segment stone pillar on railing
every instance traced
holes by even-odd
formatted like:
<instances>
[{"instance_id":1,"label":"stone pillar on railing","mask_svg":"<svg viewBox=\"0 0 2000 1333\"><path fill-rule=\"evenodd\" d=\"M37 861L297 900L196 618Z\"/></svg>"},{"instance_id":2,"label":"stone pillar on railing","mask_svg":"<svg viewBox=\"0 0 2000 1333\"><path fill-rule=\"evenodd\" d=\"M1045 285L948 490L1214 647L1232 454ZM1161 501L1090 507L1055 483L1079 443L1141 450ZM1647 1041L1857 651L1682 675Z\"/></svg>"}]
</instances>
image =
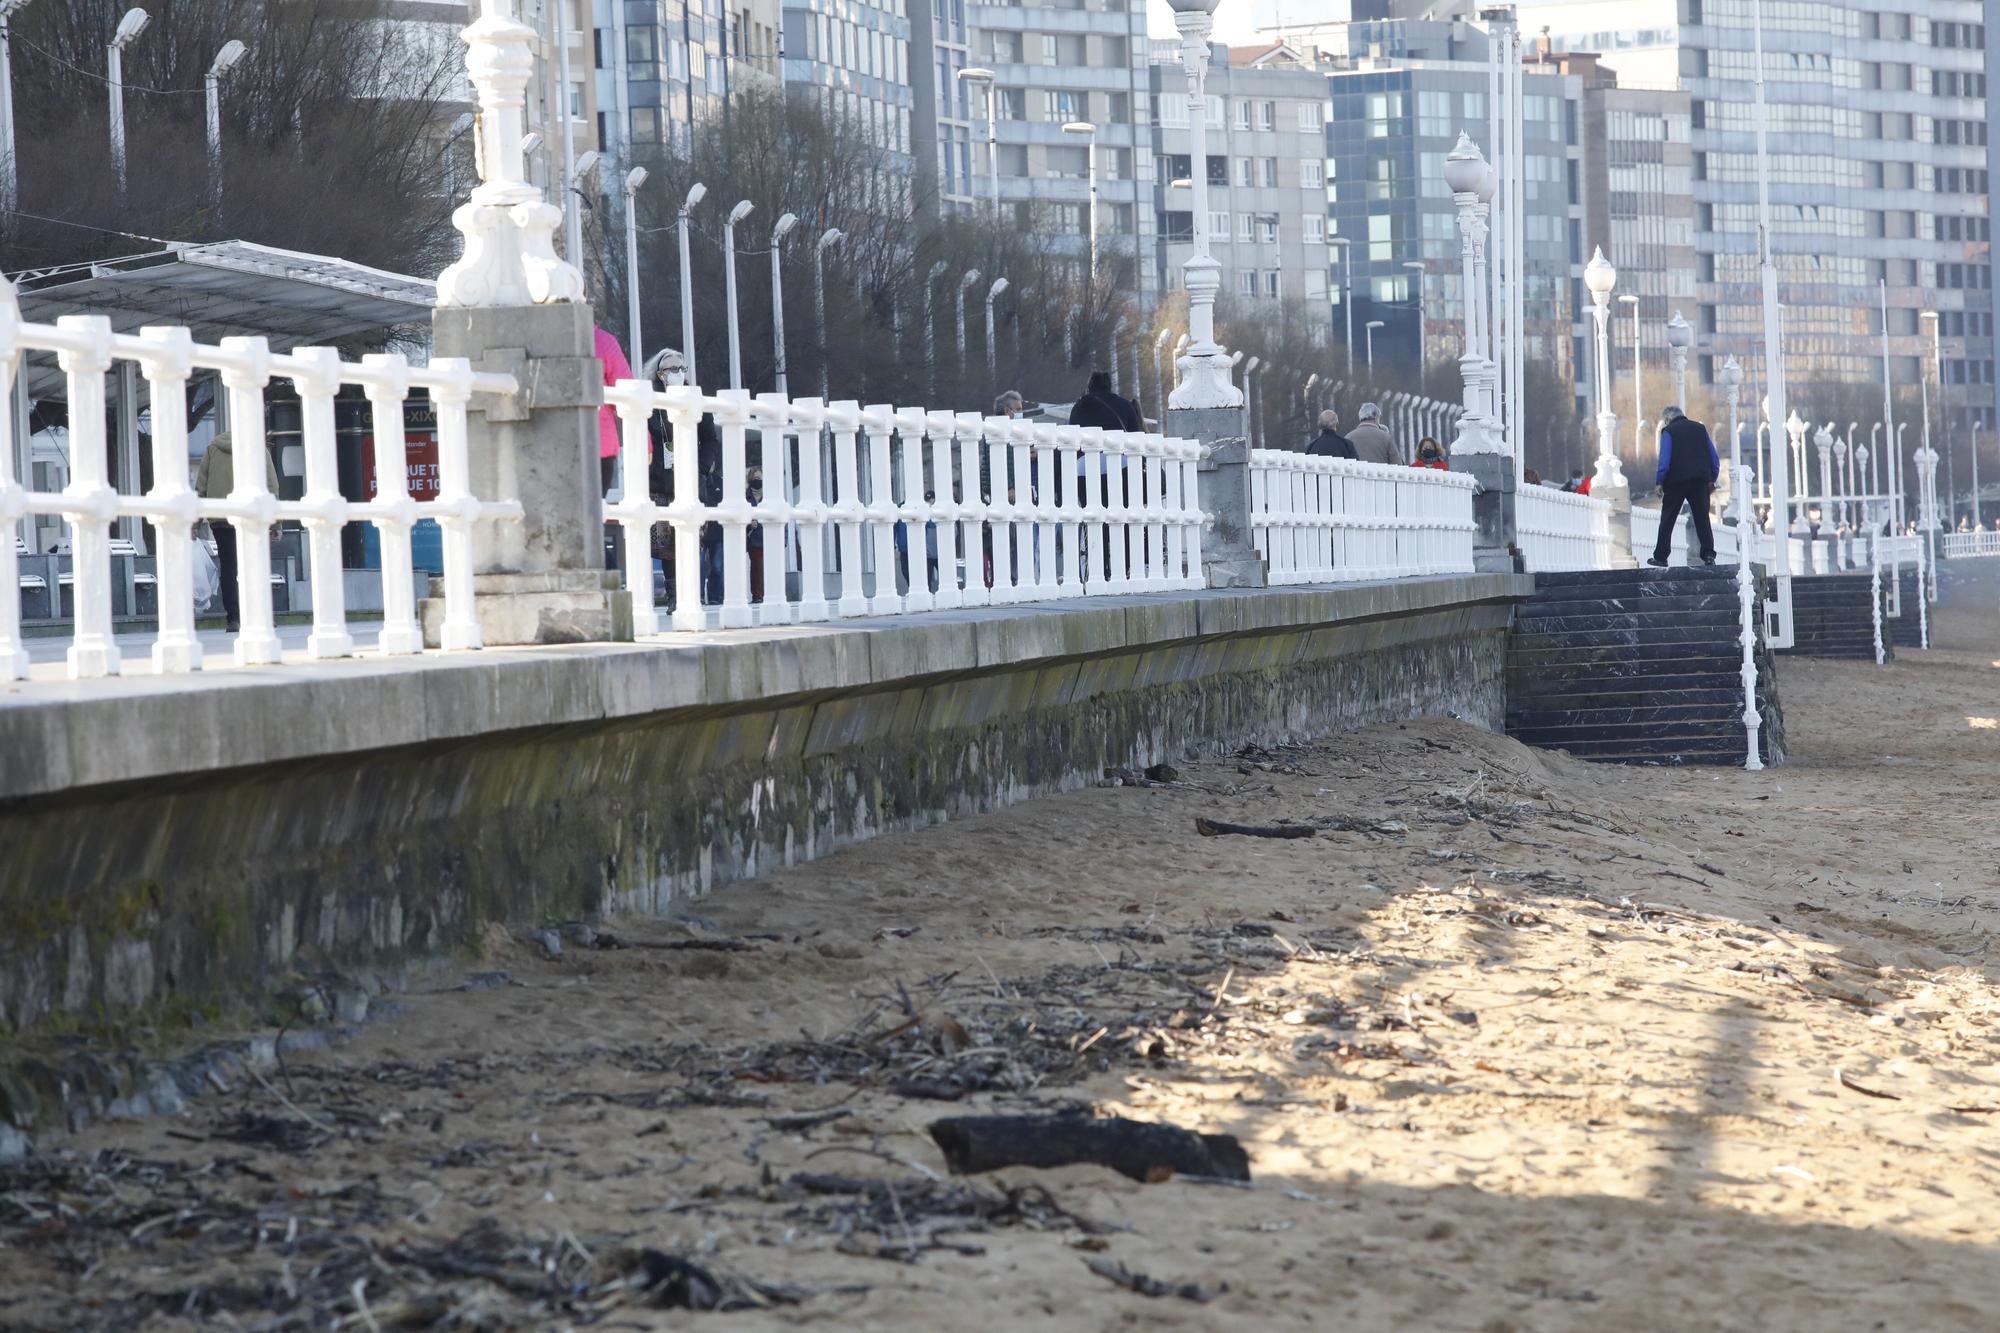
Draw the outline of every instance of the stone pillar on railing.
<instances>
[{"instance_id":1,"label":"stone pillar on railing","mask_svg":"<svg viewBox=\"0 0 2000 1333\"><path fill-rule=\"evenodd\" d=\"M602 368L595 355L593 318L578 269L555 254L554 237L562 213L525 179L521 129L525 90L534 72L535 30L513 17L513 0L481 0L481 16L461 34L468 47L467 69L477 96L476 146L481 182L452 216L464 239L464 255L439 276L433 354L468 358L475 370L512 372L522 388L511 397L474 396L468 424L473 494L521 501L525 517L519 524L479 524L473 531L474 612L485 645L616 640L632 638L631 599L605 565L597 413L602 401ZM423 604L425 641L436 646L443 626L443 603L434 597Z\"/></svg>"}]
</instances>

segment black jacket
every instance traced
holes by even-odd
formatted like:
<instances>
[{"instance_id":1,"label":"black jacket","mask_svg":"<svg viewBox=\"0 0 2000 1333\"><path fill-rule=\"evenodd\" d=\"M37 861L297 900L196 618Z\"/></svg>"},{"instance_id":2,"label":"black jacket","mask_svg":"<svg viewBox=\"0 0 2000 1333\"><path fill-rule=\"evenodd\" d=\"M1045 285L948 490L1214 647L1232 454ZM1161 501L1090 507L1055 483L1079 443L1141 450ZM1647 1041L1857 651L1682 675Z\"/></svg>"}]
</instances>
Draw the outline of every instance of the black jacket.
<instances>
[{"instance_id":1,"label":"black jacket","mask_svg":"<svg viewBox=\"0 0 2000 1333\"><path fill-rule=\"evenodd\" d=\"M651 448L648 476L649 495L655 503L670 503L674 496L674 470L672 466L673 430L668 414L657 410L648 420L648 431ZM722 501L721 446L719 431L711 418L705 415L700 420L697 432L698 500L705 505L716 505Z\"/></svg>"},{"instance_id":2,"label":"black jacket","mask_svg":"<svg viewBox=\"0 0 2000 1333\"><path fill-rule=\"evenodd\" d=\"M1682 415L1661 431L1659 464L1656 473L1656 484L1663 486L1692 484L1713 487L1719 475L1720 464L1719 455L1705 425Z\"/></svg>"},{"instance_id":3,"label":"black jacket","mask_svg":"<svg viewBox=\"0 0 2000 1333\"><path fill-rule=\"evenodd\" d=\"M1344 436L1330 429L1322 429L1316 437L1310 442L1305 451L1310 456L1343 458L1352 460L1357 458L1356 451L1350 441Z\"/></svg>"},{"instance_id":4,"label":"black jacket","mask_svg":"<svg viewBox=\"0 0 2000 1333\"><path fill-rule=\"evenodd\" d=\"M1087 394L1076 402L1070 415L1069 424L1076 426L1097 427L1109 430L1140 432L1145 428L1136 404L1130 400L1110 391Z\"/></svg>"}]
</instances>

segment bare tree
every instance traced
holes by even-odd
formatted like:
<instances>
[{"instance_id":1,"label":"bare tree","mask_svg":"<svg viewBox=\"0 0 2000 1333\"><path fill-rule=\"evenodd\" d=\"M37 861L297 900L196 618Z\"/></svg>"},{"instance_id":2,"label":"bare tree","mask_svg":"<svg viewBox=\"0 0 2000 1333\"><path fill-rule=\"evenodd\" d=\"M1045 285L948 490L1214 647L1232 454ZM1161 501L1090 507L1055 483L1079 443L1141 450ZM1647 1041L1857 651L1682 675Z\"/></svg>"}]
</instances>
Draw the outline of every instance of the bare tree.
<instances>
[{"instance_id":1,"label":"bare tree","mask_svg":"<svg viewBox=\"0 0 2000 1333\"><path fill-rule=\"evenodd\" d=\"M339 256L372 266L429 276L457 253L445 188L449 175L470 184L471 137L446 145L448 111L463 99L463 50L444 25L392 22L387 0L157 0L151 26L125 55L128 185L126 206L116 204L110 159L105 51L128 0L65 0L27 7L12 25L22 215L5 221L5 265L10 269L114 256L140 248L134 238L191 241L232 238ZM208 205L204 77L217 52L232 38L250 49L222 84L224 211L218 216Z\"/></svg>"}]
</instances>

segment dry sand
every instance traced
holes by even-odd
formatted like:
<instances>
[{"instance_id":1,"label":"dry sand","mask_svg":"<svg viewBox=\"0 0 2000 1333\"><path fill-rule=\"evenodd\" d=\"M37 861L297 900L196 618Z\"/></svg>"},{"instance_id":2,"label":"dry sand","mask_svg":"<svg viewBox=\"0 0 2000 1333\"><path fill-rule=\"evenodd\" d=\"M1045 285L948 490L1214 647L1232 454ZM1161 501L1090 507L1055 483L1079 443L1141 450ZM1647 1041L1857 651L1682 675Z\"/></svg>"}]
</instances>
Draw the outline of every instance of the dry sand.
<instances>
[{"instance_id":1,"label":"dry sand","mask_svg":"<svg viewBox=\"0 0 2000 1333\"><path fill-rule=\"evenodd\" d=\"M405 1016L169 1121L99 1126L0 1176L0 1327L513 1327L950 1328L1274 1327L1439 1330L1996 1329L2000 1318L2000 1003L1993 950L2000 843L2000 614L1989 586L1942 619L1939 650L1875 666L1786 660L1780 680L1794 762L1769 773L1594 767L1439 719L1389 726L1282 753L1183 767L1177 786L1101 788L854 849L703 900L692 923L608 922L629 945L740 942L745 948L571 948L555 962L500 936L487 963L508 985L411 998ZM1085 1107L1242 1137L1255 1184L1136 1183L1094 1166L948 1180L925 1126L947 1114ZM804 1297L801 1303L723 1316L654 1309L615 1282L642 1246ZM1321 825L1310 841L1196 836L1195 817ZM1086 1267L1107 1259L1214 1299L1131 1293ZM894 1182L883 1195L809 1193L801 1172ZM905 1094L956 1079L980 1088L953 1104ZM806 1129L772 1119L815 1110L831 1115Z\"/></svg>"}]
</instances>

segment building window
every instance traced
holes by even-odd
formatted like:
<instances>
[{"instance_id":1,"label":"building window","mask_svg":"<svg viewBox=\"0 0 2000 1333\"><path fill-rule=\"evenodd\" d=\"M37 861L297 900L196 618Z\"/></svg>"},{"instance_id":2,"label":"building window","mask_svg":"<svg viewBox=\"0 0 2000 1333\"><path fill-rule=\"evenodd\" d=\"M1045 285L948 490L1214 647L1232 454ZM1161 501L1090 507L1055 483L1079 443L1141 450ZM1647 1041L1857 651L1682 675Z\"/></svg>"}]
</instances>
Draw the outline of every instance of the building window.
<instances>
[{"instance_id":1,"label":"building window","mask_svg":"<svg viewBox=\"0 0 2000 1333\"><path fill-rule=\"evenodd\" d=\"M1257 218L1257 238L1260 243L1273 244L1278 241L1278 219L1271 215L1264 215Z\"/></svg>"},{"instance_id":2,"label":"building window","mask_svg":"<svg viewBox=\"0 0 2000 1333\"><path fill-rule=\"evenodd\" d=\"M1262 163L1262 183L1267 188L1275 188L1278 184L1278 164L1276 158L1263 158Z\"/></svg>"},{"instance_id":3,"label":"building window","mask_svg":"<svg viewBox=\"0 0 2000 1333\"><path fill-rule=\"evenodd\" d=\"M1246 131L1252 129L1252 104L1247 100L1238 100L1236 105L1237 114L1236 119L1238 129Z\"/></svg>"},{"instance_id":4,"label":"building window","mask_svg":"<svg viewBox=\"0 0 2000 1333\"><path fill-rule=\"evenodd\" d=\"M1239 275L1239 282L1241 291L1244 296L1254 299L1258 293L1258 274L1253 270L1246 270Z\"/></svg>"},{"instance_id":5,"label":"building window","mask_svg":"<svg viewBox=\"0 0 2000 1333\"><path fill-rule=\"evenodd\" d=\"M1317 102L1303 102L1298 105L1298 124L1301 132L1310 133L1323 132L1325 120L1324 104Z\"/></svg>"},{"instance_id":6,"label":"building window","mask_svg":"<svg viewBox=\"0 0 2000 1333\"><path fill-rule=\"evenodd\" d=\"M1238 158L1237 164L1236 182L1238 186L1248 188L1254 186L1254 160L1250 158Z\"/></svg>"},{"instance_id":7,"label":"building window","mask_svg":"<svg viewBox=\"0 0 2000 1333\"><path fill-rule=\"evenodd\" d=\"M1238 216L1239 228L1238 239L1244 242L1252 242L1255 238L1256 216L1246 213Z\"/></svg>"},{"instance_id":8,"label":"building window","mask_svg":"<svg viewBox=\"0 0 2000 1333\"><path fill-rule=\"evenodd\" d=\"M632 108L630 116L632 141L636 144L658 144L664 139L660 107L637 106Z\"/></svg>"},{"instance_id":9,"label":"building window","mask_svg":"<svg viewBox=\"0 0 2000 1333\"><path fill-rule=\"evenodd\" d=\"M1212 211L1209 216L1209 233L1211 237L1225 241L1229 238L1231 231L1231 214L1225 211L1217 212Z\"/></svg>"},{"instance_id":10,"label":"building window","mask_svg":"<svg viewBox=\"0 0 2000 1333\"><path fill-rule=\"evenodd\" d=\"M1319 244L1325 241L1325 218L1323 214L1307 214L1303 219L1303 233L1305 242L1309 244Z\"/></svg>"},{"instance_id":11,"label":"building window","mask_svg":"<svg viewBox=\"0 0 2000 1333\"><path fill-rule=\"evenodd\" d=\"M1300 183L1303 188L1316 190L1324 187L1324 165L1321 161L1310 159L1301 160L1301 179Z\"/></svg>"},{"instance_id":12,"label":"building window","mask_svg":"<svg viewBox=\"0 0 2000 1333\"><path fill-rule=\"evenodd\" d=\"M1276 104L1270 101L1266 101L1259 104L1259 129L1266 131L1274 130L1276 126Z\"/></svg>"},{"instance_id":13,"label":"building window","mask_svg":"<svg viewBox=\"0 0 2000 1333\"><path fill-rule=\"evenodd\" d=\"M1280 296L1280 272L1276 270L1269 270L1265 274L1266 295L1273 300Z\"/></svg>"}]
</instances>

